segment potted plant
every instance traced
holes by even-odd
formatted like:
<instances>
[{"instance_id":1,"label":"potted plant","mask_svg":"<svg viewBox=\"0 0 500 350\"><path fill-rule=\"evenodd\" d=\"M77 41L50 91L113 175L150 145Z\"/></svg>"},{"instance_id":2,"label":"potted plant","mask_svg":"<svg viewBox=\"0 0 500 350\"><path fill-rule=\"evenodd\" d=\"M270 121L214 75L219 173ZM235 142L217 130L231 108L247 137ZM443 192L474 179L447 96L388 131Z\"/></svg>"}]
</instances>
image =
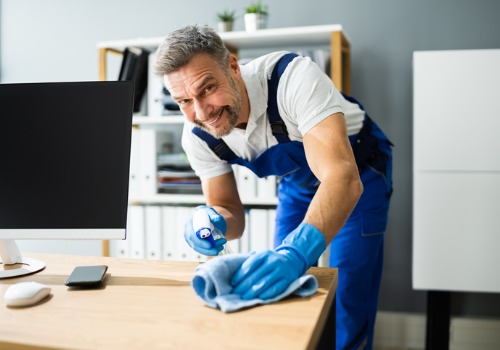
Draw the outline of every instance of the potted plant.
<instances>
[{"instance_id":1,"label":"potted plant","mask_svg":"<svg viewBox=\"0 0 500 350\"><path fill-rule=\"evenodd\" d=\"M245 10L245 14L244 18L246 31L250 32L266 28L267 23L268 11L268 5L262 5L261 0L255 0L257 1L247 6Z\"/></svg>"},{"instance_id":2,"label":"potted plant","mask_svg":"<svg viewBox=\"0 0 500 350\"><path fill-rule=\"evenodd\" d=\"M217 13L218 23L218 30L219 32L223 32L232 31L235 18L235 11L225 10L224 11Z\"/></svg>"}]
</instances>

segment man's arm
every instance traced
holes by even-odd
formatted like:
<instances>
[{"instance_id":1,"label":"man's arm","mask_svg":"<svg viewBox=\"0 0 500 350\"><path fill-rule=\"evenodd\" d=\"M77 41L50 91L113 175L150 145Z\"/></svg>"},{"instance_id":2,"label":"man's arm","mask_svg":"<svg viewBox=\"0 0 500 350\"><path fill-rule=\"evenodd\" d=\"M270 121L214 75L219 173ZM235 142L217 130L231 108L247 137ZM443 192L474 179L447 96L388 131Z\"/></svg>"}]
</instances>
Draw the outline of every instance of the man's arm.
<instances>
[{"instance_id":1,"label":"man's arm","mask_svg":"<svg viewBox=\"0 0 500 350\"><path fill-rule=\"evenodd\" d=\"M305 134L303 139L306 155L310 168L321 182L305 216L304 222L287 235L282 244L273 250L267 250L250 255L237 270L233 276L231 282L233 289L232 293L240 295L242 299L247 300L258 298L266 299L275 297L284 291L292 282L305 273L310 266L315 263L324 250L344 224L355 206L362 192L362 187L353 153L348 139L344 117L342 113L336 113L322 121Z\"/></svg>"},{"instance_id":2,"label":"man's arm","mask_svg":"<svg viewBox=\"0 0 500 350\"><path fill-rule=\"evenodd\" d=\"M225 237L229 240L241 238L245 225L245 218L243 205L242 205L237 188L235 177L233 171L225 174L211 178L202 182L203 192L206 199L207 205L212 207L221 215L225 218L227 226L227 231Z\"/></svg>"},{"instance_id":3,"label":"man's arm","mask_svg":"<svg viewBox=\"0 0 500 350\"><path fill-rule=\"evenodd\" d=\"M345 223L355 206L363 190L357 167L349 140L347 135L345 119L342 113L336 113L320 122L304 135L303 140L307 161L312 171L321 183L310 205L305 217L304 222L312 224L323 233L328 245Z\"/></svg>"}]
</instances>

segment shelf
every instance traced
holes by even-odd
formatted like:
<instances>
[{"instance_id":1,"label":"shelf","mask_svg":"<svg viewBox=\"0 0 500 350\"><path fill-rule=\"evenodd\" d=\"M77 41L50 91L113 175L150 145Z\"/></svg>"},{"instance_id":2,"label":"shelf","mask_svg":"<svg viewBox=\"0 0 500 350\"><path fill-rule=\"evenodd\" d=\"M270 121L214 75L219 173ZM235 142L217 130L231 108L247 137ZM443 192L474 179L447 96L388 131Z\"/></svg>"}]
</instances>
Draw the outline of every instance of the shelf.
<instances>
[{"instance_id":1,"label":"shelf","mask_svg":"<svg viewBox=\"0 0 500 350\"><path fill-rule=\"evenodd\" d=\"M169 116L141 116L133 117L132 125L145 125L147 124L150 125L173 124L182 124L184 121L184 117L181 115L173 115Z\"/></svg>"},{"instance_id":2,"label":"shelf","mask_svg":"<svg viewBox=\"0 0 500 350\"><path fill-rule=\"evenodd\" d=\"M221 37L226 44L239 49L251 49L272 48L290 46L294 46L323 45L330 44L331 36L331 32L342 32L342 25L321 25L319 26L296 27L286 28L280 28L260 30L255 32L230 32L220 33Z\"/></svg>"},{"instance_id":3,"label":"shelf","mask_svg":"<svg viewBox=\"0 0 500 350\"><path fill-rule=\"evenodd\" d=\"M254 32L239 31L218 33L225 43L233 48L238 49L275 48L279 46L283 47L290 46L319 45L330 44L331 36L331 32L342 32L342 26L337 24L331 25L323 25L299 27L265 29ZM98 48L122 51L126 46L135 46L153 49L157 48L163 39L163 37L153 37L151 38L139 38L126 40L104 41L97 44Z\"/></svg>"},{"instance_id":4,"label":"shelf","mask_svg":"<svg viewBox=\"0 0 500 350\"><path fill-rule=\"evenodd\" d=\"M137 198L128 200L131 205L153 204L197 204L195 205L206 203L203 195L194 195L178 194L159 194L157 195Z\"/></svg>"},{"instance_id":5,"label":"shelf","mask_svg":"<svg viewBox=\"0 0 500 350\"><path fill-rule=\"evenodd\" d=\"M156 204L170 204L174 205L179 204L191 204L198 205L206 203L205 199L203 195L196 195L174 194L159 194L155 196L144 197L132 199L128 202L133 205ZM254 206L258 205L267 206L273 206L277 205L277 199L267 199L253 198L251 199L243 199L242 201L244 205Z\"/></svg>"}]
</instances>

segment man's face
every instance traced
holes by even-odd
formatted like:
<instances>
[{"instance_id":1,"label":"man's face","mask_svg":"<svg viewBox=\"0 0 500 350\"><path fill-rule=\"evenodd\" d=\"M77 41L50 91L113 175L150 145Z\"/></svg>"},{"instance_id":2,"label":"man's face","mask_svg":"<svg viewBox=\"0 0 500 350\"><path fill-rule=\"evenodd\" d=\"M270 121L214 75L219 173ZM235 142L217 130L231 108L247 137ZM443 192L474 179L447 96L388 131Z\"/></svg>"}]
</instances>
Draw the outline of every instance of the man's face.
<instances>
[{"instance_id":1,"label":"man's face","mask_svg":"<svg viewBox=\"0 0 500 350\"><path fill-rule=\"evenodd\" d=\"M173 98L179 105L182 112L189 122L194 123L217 138L228 135L236 124L241 110L241 94L235 79L233 75L234 71L231 64L226 71L207 54L197 54L186 65L164 77L166 85Z\"/></svg>"}]
</instances>

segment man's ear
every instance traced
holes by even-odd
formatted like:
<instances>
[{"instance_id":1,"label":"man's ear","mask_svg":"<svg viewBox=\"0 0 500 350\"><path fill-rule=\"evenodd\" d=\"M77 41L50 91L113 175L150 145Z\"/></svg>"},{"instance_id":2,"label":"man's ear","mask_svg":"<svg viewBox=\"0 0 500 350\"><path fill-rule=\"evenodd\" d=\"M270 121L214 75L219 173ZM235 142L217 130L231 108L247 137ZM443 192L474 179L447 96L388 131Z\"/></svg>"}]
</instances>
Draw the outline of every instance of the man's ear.
<instances>
[{"instance_id":1,"label":"man's ear","mask_svg":"<svg viewBox=\"0 0 500 350\"><path fill-rule=\"evenodd\" d=\"M229 71L235 76L239 77L240 75L240 68L239 66L237 57L233 54L230 54L228 59Z\"/></svg>"}]
</instances>

